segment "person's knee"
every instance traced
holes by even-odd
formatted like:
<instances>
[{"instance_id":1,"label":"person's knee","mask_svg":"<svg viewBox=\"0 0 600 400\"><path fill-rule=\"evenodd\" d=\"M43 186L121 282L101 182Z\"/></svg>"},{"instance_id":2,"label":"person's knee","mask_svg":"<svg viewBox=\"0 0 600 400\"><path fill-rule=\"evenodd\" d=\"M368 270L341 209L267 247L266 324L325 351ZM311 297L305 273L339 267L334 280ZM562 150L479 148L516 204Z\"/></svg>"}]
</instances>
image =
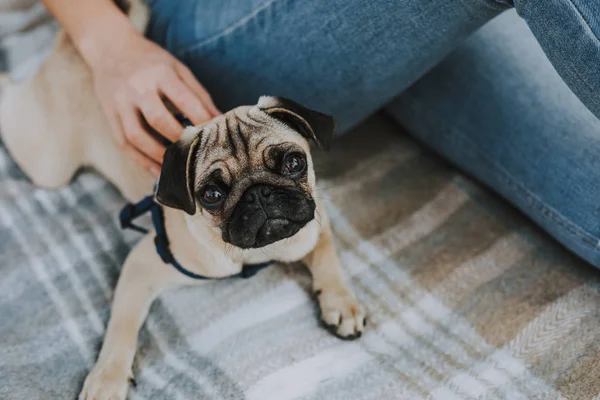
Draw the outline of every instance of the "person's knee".
<instances>
[{"instance_id":1,"label":"person's knee","mask_svg":"<svg viewBox=\"0 0 600 400\"><path fill-rule=\"evenodd\" d=\"M410 132L501 194L573 252L599 268L600 209L597 202L600 197L600 122L573 94L556 73L524 23L513 14L507 13L484 28L404 94L388 109Z\"/></svg>"}]
</instances>

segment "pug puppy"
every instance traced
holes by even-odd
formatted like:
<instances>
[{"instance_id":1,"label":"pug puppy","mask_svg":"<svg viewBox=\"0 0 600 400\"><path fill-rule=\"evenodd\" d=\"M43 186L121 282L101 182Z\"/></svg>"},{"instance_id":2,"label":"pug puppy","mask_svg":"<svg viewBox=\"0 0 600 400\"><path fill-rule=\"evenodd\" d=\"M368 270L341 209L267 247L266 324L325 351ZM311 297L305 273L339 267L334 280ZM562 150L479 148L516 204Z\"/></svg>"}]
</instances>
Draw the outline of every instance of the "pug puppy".
<instances>
[{"instance_id":1,"label":"pug puppy","mask_svg":"<svg viewBox=\"0 0 600 400\"><path fill-rule=\"evenodd\" d=\"M193 273L209 277L222 278L239 273L245 264L257 264L273 260L283 262L303 261L313 276L313 289L320 307L322 321L336 335L347 340L361 336L365 326L365 313L344 280L325 209L315 194L315 176L309 141L327 149L334 135L334 122L331 117L306 108L290 100L274 97L261 97L256 105L238 107L200 126L186 128L180 140L167 148L154 200L162 205L166 230L175 259ZM22 85L8 84L0 100L0 131L5 144L17 163L37 186L54 188L67 184L80 166L92 166L115 184L127 199L134 202L151 193L155 183L153 177L121 151L108 133L109 126L95 97L90 72L64 33L60 33L54 51L38 74ZM111 315L98 361L85 381L80 399L124 399L130 382L139 329L146 317L153 300L165 290L185 285L205 284L210 281L192 279L163 261L155 249L153 232L149 232L134 248L125 261L115 292ZM133 2L128 7L130 18L140 31L144 29L148 15L143 3Z\"/></svg>"}]
</instances>

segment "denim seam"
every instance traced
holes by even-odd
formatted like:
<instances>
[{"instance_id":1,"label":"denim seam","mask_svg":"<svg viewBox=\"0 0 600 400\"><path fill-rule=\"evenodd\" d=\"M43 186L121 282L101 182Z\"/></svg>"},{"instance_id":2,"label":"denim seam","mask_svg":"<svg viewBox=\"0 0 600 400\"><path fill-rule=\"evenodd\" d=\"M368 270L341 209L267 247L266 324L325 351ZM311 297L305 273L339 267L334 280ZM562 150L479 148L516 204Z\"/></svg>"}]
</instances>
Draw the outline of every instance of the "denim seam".
<instances>
[{"instance_id":1,"label":"denim seam","mask_svg":"<svg viewBox=\"0 0 600 400\"><path fill-rule=\"evenodd\" d=\"M189 53L202 47L207 44L217 40L232 33L241 27L246 25L249 21L256 17L260 13L269 7L278 0L268 0L262 3L255 9L241 17L236 21L220 31L212 35L198 43L196 43L176 52L177 56L180 58L185 56Z\"/></svg>"},{"instance_id":2,"label":"denim seam","mask_svg":"<svg viewBox=\"0 0 600 400\"><path fill-rule=\"evenodd\" d=\"M521 197L536 210L547 220L558 225L571 235L579 239L584 244L594 249L598 249L598 243L600 239L596 238L581 227L577 225L553 208L549 206L536 195L521 185L501 166L491 161L491 157L484 151L478 150L488 164L500 175L500 179L510 188L520 193ZM461 141L466 144L465 138L460 137Z\"/></svg>"},{"instance_id":3,"label":"denim seam","mask_svg":"<svg viewBox=\"0 0 600 400\"><path fill-rule=\"evenodd\" d=\"M600 47L600 38L597 37L587 21L584 17L579 10L571 0L564 0L569 3L573 11L579 18L582 22L582 25L586 28L584 28L592 39ZM586 77L582 76L580 72L576 69L572 69L571 71L577 78L581 84L583 84L588 91L593 92L595 88L588 82ZM524 0L518 9L519 15L521 15L520 10L525 10L529 2ZM526 20L524 13L523 12L523 16Z\"/></svg>"},{"instance_id":4,"label":"denim seam","mask_svg":"<svg viewBox=\"0 0 600 400\"><path fill-rule=\"evenodd\" d=\"M566 0L571 6L576 15L580 17L578 18L583 22L582 25L584 25L588 32L590 37L600 46L600 40L594 33L587 21L584 17L579 10L571 0ZM576 69L573 69L572 72L586 88L588 91L593 92L595 88L588 82L586 77L582 76L580 72Z\"/></svg>"},{"instance_id":5,"label":"denim seam","mask_svg":"<svg viewBox=\"0 0 600 400\"><path fill-rule=\"evenodd\" d=\"M583 229L561 214L555 209L546 205L541 199L516 182L513 178L504 171L497 165L493 165L500 173L500 178L511 188L522 193L523 198L534 208L539 211L542 216L553 223L555 223L564 229L570 234L580 239L585 244L594 249L598 249L598 243L600 240L596 238L588 232Z\"/></svg>"},{"instance_id":6,"label":"denim seam","mask_svg":"<svg viewBox=\"0 0 600 400\"><path fill-rule=\"evenodd\" d=\"M580 240L583 244L594 250L600 249L600 239L591 234L562 215L555 209L547 205L536 196L524 187L517 183L515 179L501 166L492 161L490 156L484 150L476 149L483 157L483 160L499 173L502 180L512 188L519 192L523 198L537 210L538 210L543 217L553 223L559 224L566 232ZM469 141L458 131L450 127L449 130L453 135L452 140L459 139L462 145L467 148L472 148ZM420 111L432 118L437 120L439 119L435 116L419 107Z\"/></svg>"},{"instance_id":7,"label":"denim seam","mask_svg":"<svg viewBox=\"0 0 600 400\"><path fill-rule=\"evenodd\" d=\"M589 23L579 9L572 1L573 0L566 0L572 7L579 16L582 21L583 21L585 26L589 32L590 36L594 38L597 44L600 44L600 38L598 38L592 29Z\"/></svg>"}]
</instances>

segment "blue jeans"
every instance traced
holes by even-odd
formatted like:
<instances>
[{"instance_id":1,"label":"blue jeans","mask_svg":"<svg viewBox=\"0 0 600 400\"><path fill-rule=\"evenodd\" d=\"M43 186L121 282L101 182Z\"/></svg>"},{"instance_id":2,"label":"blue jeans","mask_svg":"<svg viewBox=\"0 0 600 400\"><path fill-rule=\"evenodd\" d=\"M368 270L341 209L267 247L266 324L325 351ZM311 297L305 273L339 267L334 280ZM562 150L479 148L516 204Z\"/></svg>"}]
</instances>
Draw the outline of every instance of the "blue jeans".
<instances>
[{"instance_id":1,"label":"blue jeans","mask_svg":"<svg viewBox=\"0 0 600 400\"><path fill-rule=\"evenodd\" d=\"M262 94L283 95L335 116L344 131L383 107L419 139L503 195L569 249L600 268L600 41L600 3L596 0L504 0L302 0L151 0L152 16L148 35L188 64L222 109L253 102Z\"/></svg>"}]
</instances>

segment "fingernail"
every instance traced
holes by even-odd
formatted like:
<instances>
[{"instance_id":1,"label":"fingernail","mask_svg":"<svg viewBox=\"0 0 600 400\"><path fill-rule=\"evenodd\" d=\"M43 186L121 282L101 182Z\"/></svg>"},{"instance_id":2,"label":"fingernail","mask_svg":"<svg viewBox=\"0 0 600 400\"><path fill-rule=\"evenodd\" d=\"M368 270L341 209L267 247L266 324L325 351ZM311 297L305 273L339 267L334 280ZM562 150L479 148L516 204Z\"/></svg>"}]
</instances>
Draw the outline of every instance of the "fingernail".
<instances>
[{"instance_id":1,"label":"fingernail","mask_svg":"<svg viewBox=\"0 0 600 400\"><path fill-rule=\"evenodd\" d=\"M158 167L154 166L150 168L150 172L156 177L158 178L160 174L161 169Z\"/></svg>"}]
</instances>

